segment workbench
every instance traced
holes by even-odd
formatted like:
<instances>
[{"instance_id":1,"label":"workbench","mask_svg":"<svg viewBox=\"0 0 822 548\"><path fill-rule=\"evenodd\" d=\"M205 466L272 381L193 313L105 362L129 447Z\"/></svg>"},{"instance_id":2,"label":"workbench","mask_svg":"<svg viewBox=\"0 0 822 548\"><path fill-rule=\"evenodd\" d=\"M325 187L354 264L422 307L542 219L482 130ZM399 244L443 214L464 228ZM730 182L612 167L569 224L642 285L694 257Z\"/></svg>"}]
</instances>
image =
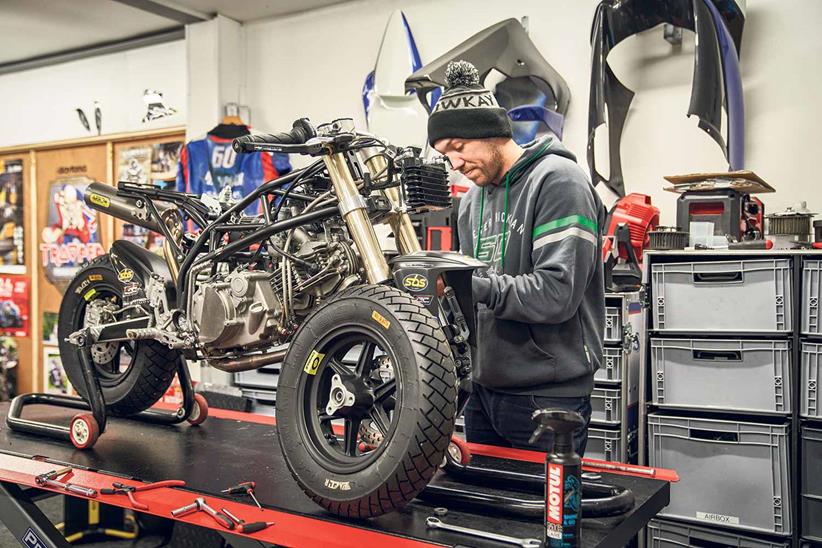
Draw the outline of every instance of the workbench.
<instances>
[{"instance_id":1,"label":"workbench","mask_svg":"<svg viewBox=\"0 0 822 548\"><path fill-rule=\"evenodd\" d=\"M93 449L80 452L67 442L13 432L5 424L8 402L0 404L0 518L19 540L30 528L45 546L67 546L58 532L29 500L37 475L66 465L75 469L71 482L99 490L115 481L132 484L172 479L185 480L186 488L164 488L138 493L138 498L151 506L147 513L171 519L170 510L189 504L200 495L214 508L224 507L246 521L272 521L276 524L249 537L229 532L201 511L174 519L229 535L234 546L347 547L390 547L465 546L488 548L511 545L451 532L427 529L425 519L434 514L432 505L416 500L400 511L371 519L349 520L326 512L307 497L292 478L280 453L274 417L211 408L208 420L201 426L148 424L126 419L113 419ZM632 511L617 517L583 520L583 547L621 547L669 502L669 483L657 479L602 473L603 481L632 489L637 500ZM522 538L542 538L542 522L523 519L481 515L450 506L445 522ZM541 453L469 444L476 463L485 459L531 473L540 473L545 456ZM25 417L67 424L74 411L42 406L27 407ZM257 482L255 493L265 510L261 511L246 497L236 498L219 493L228 486L249 480ZM129 499L124 495L97 495L99 503L129 508ZM440 471L431 483L454 486L456 482Z\"/></svg>"}]
</instances>

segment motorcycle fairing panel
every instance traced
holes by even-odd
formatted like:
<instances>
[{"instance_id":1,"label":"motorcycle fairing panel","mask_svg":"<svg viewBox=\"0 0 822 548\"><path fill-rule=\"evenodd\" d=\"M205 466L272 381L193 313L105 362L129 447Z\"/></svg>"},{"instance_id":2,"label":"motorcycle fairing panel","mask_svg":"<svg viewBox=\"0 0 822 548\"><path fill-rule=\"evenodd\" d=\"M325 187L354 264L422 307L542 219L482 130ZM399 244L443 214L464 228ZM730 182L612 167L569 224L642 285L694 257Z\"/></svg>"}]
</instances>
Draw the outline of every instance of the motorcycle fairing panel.
<instances>
[{"instance_id":1,"label":"motorcycle fairing panel","mask_svg":"<svg viewBox=\"0 0 822 548\"><path fill-rule=\"evenodd\" d=\"M738 53L740 49L745 16L735 0L603 0L596 9L591 33L592 53L592 69L589 106L588 141L587 155L593 184L603 183L620 196L626 195L620 157L620 142L627 115L634 93L620 82L606 61L610 51L626 38L664 23L691 30L696 33L693 84L688 116L698 116L698 125L716 141L728 160L730 170L742 169L744 165L744 109ZM608 180L598 172L595 164L594 141L597 128L606 122L606 107L608 131L610 175ZM727 136L723 136L722 123L722 107L727 111Z\"/></svg>"},{"instance_id":2,"label":"motorcycle fairing panel","mask_svg":"<svg viewBox=\"0 0 822 548\"><path fill-rule=\"evenodd\" d=\"M521 138L529 134L535 135L539 124L543 124L560 136L570 100L570 90L564 79L544 58L531 40L520 22L513 18L495 24L481 31L418 70L405 80L406 91L416 91L419 99L429 113L435 104L428 97L445 84L445 71L449 61L466 60L478 69L482 83L494 68L508 78L497 85L495 94L501 106L507 109L512 120L533 122L532 126L523 128L518 132ZM535 107L522 111L516 111L517 107Z\"/></svg>"},{"instance_id":3,"label":"motorcycle fairing panel","mask_svg":"<svg viewBox=\"0 0 822 548\"><path fill-rule=\"evenodd\" d=\"M374 69L367 75L362 91L362 99L369 131L385 138L392 142L400 142L423 146L426 141L427 121L427 112L418 103L413 93L407 93L403 85L405 78L411 73L422 67L421 57L408 21L402 10L395 10L390 17L385 28Z\"/></svg>"}]
</instances>

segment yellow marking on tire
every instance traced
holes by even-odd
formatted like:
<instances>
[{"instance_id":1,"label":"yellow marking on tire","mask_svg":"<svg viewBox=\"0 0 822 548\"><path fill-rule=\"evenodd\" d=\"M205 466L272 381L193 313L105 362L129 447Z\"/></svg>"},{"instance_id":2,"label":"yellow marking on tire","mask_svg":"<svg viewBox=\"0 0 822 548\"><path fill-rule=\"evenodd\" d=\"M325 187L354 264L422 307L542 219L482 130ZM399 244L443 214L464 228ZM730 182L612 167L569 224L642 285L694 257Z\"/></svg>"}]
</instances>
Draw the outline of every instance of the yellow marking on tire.
<instances>
[{"instance_id":1,"label":"yellow marking on tire","mask_svg":"<svg viewBox=\"0 0 822 548\"><path fill-rule=\"evenodd\" d=\"M371 318L374 320L387 330L390 326L390 321L388 320L378 312L374 309L372 312Z\"/></svg>"},{"instance_id":2,"label":"yellow marking on tire","mask_svg":"<svg viewBox=\"0 0 822 548\"><path fill-rule=\"evenodd\" d=\"M93 274L88 276L88 280L92 282L98 281L102 281L103 277L102 275L97 274Z\"/></svg>"},{"instance_id":3,"label":"yellow marking on tire","mask_svg":"<svg viewBox=\"0 0 822 548\"><path fill-rule=\"evenodd\" d=\"M91 300L92 297L96 294L96 290L93 288L84 294L84 298L87 302Z\"/></svg>"},{"instance_id":4,"label":"yellow marking on tire","mask_svg":"<svg viewBox=\"0 0 822 548\"><path fill-rule=\"evenodd\" d=\"M305 363L304 370L305 373L311 375L316 375L320 365L325 355L325 354L317 352L317 351L313 349Z\"/></svg>"}]
</instances>

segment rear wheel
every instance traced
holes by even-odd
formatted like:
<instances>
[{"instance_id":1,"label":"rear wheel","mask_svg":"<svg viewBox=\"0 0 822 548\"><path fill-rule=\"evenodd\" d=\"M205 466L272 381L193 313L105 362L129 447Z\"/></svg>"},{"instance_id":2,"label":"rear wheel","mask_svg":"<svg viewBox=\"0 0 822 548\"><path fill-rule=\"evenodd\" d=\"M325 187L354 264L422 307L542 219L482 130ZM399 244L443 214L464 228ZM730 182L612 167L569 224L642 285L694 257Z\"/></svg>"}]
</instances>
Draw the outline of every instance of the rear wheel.
<instances>
[{"instance_id":1,"label":"rear wheel","mask_svg":"<svg viewBox=\"0 0 822 548\"><path fill-rule=\"evenodd\" d=\"M177 369L180 357L178 353L155 341L146 340L96 344L91 346L92 367L99 380L105 403L111 413L121 415L132 415L146 409L158 401L170 384ZM58 336L61 360L69 380L80 395L87 398L81 363L74 345L65 340L70 334L87 326L111 322L121 318L116 316L123 303L123 285L106 254L93 260L78 273L69 285L61 303L58 321Z\"/></svg>"},{"instance_id":2,"label":"rear wheel","mask_svg":"<svg viewBox=\"0 0 822 548\"><path fill-rule=\"evenodd\" d=\"M342 293L314 312L301 326L284 361L277 391L277 423L281 448L292 474L305 492L325 509L343 516L363 518L380 515L404 506L425 488L444 458L454 426L457 395L455 369L450 349L436 319L412 297L388 286L361 286Z\"/></svg>"}]
</instances>

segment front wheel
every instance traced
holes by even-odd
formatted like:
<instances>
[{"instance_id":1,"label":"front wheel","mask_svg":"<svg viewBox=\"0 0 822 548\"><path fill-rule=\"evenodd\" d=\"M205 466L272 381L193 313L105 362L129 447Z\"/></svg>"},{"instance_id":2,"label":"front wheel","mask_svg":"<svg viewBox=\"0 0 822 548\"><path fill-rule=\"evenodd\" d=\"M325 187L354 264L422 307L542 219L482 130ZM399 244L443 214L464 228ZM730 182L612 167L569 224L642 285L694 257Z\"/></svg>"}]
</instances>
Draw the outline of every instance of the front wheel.
<instances>
[{"instance_id":1,"label":"front wheel","mask_svg":"<svg viewBox=\"0 0 822 548\"><path fill-rule=\"evenodd\" d=\"M338 515L360 518L378 516L404 506L425 488L443 460L453 430L456 411L457 381L451 350L436 319L412 297L388 286L371 285L353 288L338 295L307 318L291 344L282 368L277 391L277 422L280 444L290 471L303 490L320 505Z\"/></svg>"}]
</instances>

